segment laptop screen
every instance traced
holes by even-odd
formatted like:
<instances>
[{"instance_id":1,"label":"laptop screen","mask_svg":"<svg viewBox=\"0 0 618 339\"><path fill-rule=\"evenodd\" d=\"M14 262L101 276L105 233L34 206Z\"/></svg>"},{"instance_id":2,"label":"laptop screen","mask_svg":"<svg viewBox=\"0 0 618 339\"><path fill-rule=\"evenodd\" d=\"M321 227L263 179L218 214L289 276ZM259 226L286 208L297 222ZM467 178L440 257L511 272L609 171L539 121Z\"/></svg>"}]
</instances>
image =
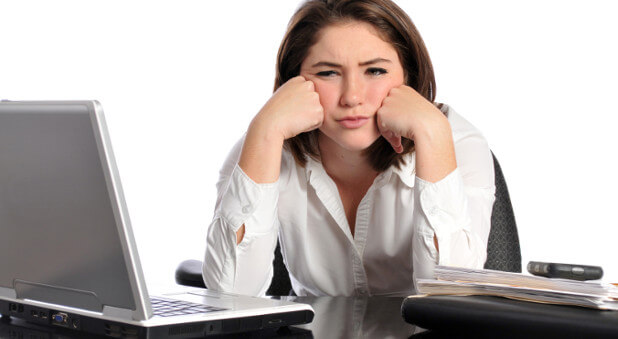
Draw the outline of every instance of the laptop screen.
<instances>
[{"instance_id":1,"label":"laptop screen","mask_svg":"<svg viewBox=\"0 0 618 339\"><path fill-rule=\"evenodd\" d=\"M0 250L0 288L14 290L17 298L36 300L101 312L104 306L135 310L136 305L127 268L131 265L124 259L121 236L117 223L118 213L115 209L113 194L109 189L110 180L102 161L105 157L102 152L95 106L92 102L38 103L4 103L0 103Z\"/></svg>"}]
</instances>

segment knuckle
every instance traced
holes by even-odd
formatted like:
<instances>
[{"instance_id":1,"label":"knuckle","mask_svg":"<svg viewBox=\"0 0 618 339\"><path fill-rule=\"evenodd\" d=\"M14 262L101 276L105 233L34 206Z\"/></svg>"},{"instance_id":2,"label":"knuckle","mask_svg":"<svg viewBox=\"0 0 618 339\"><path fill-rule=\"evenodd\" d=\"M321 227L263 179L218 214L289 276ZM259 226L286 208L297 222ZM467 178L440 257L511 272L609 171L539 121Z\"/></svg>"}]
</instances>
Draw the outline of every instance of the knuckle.
<instances>
[{"instance_id":1,"label":"knuckle","mask_svg":"<svg viewBox=\"0 0 618 339\"><path fill-rule=\"evenodd\" d=\"M403 92L405 89L401 87L394 87L390 89L389 94L393 95L397 95Z\"/></svg>"},{"instance_id":2,"label":"knuckle","mask_svg":"<svg viewBox=\"0 0 618 339\"><path fill-rule=\"evenodd\" d=\"M315 114L321 119L323 119L324 111L322 106L321 105L317 105L319 106L315 107L314 114Z\"/></svg>"},{"instance_id":3,"label":"knuckle","mask_svg":"<svg viewBox=\"0 0 618 339\"><path fill-rule=\"evenodd\" d=\"M299 76L295 76L297 77L290 78L284 85L289 84L293 84L299 82Z\"/></svg>"}]
</instances>

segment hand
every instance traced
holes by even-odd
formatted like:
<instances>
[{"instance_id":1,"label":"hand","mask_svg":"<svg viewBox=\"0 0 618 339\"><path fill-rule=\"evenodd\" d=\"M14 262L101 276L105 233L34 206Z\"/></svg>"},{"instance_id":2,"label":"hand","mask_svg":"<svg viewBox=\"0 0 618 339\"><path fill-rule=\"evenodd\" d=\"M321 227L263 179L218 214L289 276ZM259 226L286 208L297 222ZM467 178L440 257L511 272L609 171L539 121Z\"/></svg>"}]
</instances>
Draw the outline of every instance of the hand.
<instances>
[{"instance_id":1,"label":"hand","mask_svg":"<svg viewBox=\"0 0 618 339\"><path fill-rule=\"evenodd\" d=\"M410 87L403 85L391 89L387 97L383 100L382 105L377 112L377 123L380 131L396 152L401 153L403 149L401 142L401 136L415 141L416 176L430 182L437 182L453 171L457 166L451 128L447 118L440 110Z\"/></svg>"},{"instance_id":2,"label":"hand","mask_svg":"<svg viewBox=\"0 0 618 339\"><path fill-rule=\"evenodd\" d=\"M383 137L388 141L397 153L401 153L403 149L401 142L402 137L414 140L416 135L420 134L424 134L430 129L441 128L448 123L444 115L430 102L409 86L402 85L397 87L392 88L380 107L377 112L377 120L378 128Z\"/></svg>"},{"instance_id":3,"label":"hand","mask_svg":"<svg viewBox=\"0 0 618 339\"><path fill-rule=\"evenodd\" d=\"M270 133L276 133L281 136L283 140L291 138L303 132L307 132L319 128L322 124L324 117L324 111L319 99L319 95L315 90L313 82L307 80L300 75L289 80L278 89L260 111L256 117L261 123L265 123Z\"/></svg>"}]
</instances>

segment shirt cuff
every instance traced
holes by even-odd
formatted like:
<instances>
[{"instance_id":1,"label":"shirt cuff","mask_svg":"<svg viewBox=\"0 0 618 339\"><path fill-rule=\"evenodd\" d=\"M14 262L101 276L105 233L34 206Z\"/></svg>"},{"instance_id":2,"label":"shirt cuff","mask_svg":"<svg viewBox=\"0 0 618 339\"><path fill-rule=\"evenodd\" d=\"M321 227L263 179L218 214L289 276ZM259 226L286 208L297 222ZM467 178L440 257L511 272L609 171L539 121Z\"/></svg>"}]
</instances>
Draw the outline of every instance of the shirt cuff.
<instances>
[{"instance_id":1,"label":"shirt cuff","mask_svg":"<svg viewBox=\"0 0 618 339\"><path fill-rule=\"evenodd\" d=\"M224 218L235 232L251 218L252 229L247 228L247 233L268 233L275 225L276 208L278 200L278 181L271 183L258 184L246 175L238 165L236 165L229 180L228 185L224 194L217 214Z\"/></svg>"}]
</instances>

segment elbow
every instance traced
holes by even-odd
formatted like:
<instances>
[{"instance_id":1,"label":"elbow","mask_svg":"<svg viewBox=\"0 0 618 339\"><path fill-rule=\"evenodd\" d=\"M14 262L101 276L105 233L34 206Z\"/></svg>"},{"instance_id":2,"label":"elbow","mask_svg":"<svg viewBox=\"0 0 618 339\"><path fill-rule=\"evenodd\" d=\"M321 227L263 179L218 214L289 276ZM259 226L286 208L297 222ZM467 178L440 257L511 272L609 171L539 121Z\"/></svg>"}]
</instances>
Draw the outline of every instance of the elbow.
<instances>
[{"instance_id":1,"label":"elbow","mask_svg":"<svg viewBox=\"0 0 618 339\"><path fill-rule=\"evenodd\" d=\"M452 237L452 248L450 257L447 263L440 263L450 266L478 269L483 268L486 258L486 246L481 242L479 238L469 232L462 232Z\"/></svg>"},{"instance_id":2,"label":"elbow","mask_svg":"<svg viewBox=\"0 0 618 339\"><path fill-rule=\"evenodd\" d=\"M233 231L228 230L222 219L218 218L213 221L209 227L203 264L202 265L202 277L208 289L230 292L234 284L236 247L236 237Z\"/></svg>"},{"instance_id":3,"label":"elbow","mask_svg":"<svg viewBox=\"0 0 618 339\"><path fill-rule=\"evenodd\" d=\"M220 291L225 292L230 292L229 288L225 288L224 283L224 267L221 261L222 258L214 253L212 253L207 249L204 260L202 266L202 277L204 281L205 285L208 289Z\"/></svg>"}]
</instances>

